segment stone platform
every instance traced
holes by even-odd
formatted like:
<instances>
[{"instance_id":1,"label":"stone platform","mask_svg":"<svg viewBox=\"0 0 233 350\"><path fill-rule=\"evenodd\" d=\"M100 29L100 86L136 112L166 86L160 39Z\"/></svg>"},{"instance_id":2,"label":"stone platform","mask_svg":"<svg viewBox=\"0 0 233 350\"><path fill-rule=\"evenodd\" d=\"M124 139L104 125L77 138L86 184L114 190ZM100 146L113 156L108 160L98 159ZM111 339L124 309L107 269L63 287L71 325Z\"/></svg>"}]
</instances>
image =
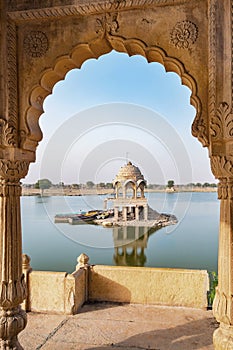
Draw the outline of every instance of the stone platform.
<instances>
[{"instance_id":1,"label":"stone platform","mask_svg":"<svg viewBox=\"0 0 233 350\"><path fill-rule=\"evenodd\" d=\"M55 315L32 313L28 313L28 324L26 329L20 334L19 338L24 350L52 350L56 349L69 350L108 350L112 349L137 350L147 349L154 350L214 350L212 343L212 335L217 326L216 322L212 315L212 311L200 310L191 308L151 306L130 304L102 303L85 304L78 315L73 316Z\"/></svg>"}]
</instances>

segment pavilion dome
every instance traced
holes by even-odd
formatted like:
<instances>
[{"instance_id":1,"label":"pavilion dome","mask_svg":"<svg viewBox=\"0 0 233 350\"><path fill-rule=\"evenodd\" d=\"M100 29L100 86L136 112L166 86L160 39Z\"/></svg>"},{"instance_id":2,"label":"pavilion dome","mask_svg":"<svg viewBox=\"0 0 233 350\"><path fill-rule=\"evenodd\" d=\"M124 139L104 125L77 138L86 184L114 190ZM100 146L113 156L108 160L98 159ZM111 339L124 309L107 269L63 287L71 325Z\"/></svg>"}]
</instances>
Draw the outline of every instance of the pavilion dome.
<instances>
[{"instance_id":1,"label":"pavilion dome","mask_svg":"<svg viewBox=\"0 0 233 350\"><path fill-rule=\"evenodd\" d=\"M128 180L131 180L136 183L137 182L140 180L141 180L145 181L143 176L139 168L135 166L130 162L127 163L127 164L120 168L120 169L113 182L115 184L118 182L124 182Z\"/></svg>"}]
</instances>

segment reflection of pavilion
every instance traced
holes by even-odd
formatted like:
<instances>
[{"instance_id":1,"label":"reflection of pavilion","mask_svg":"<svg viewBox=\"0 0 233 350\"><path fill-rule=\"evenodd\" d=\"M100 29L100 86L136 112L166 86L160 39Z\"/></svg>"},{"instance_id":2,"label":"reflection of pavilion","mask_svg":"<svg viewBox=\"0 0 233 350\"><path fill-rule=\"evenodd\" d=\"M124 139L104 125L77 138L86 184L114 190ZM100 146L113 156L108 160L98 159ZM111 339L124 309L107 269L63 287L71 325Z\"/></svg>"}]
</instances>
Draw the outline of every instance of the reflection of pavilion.
<instances>
[{"instance_id":1,"label":"reflection of pavilion","mask_svg":"<svg viewBox=\"0 0 233 350\"><path fill-rule=\"evenodd\" d=\"M114 210L114 217L115 221L119 221L119 213L121 213L123 221L132 220L136 220L138 221L142 219L147 220L148 218L148 207L147 200L144 195L144 189L146 185L146 182L138 167L134 166L130 161L125 166L121 167L121 168L113 183L115 191L115 199L113 200Z\"/></svg>"},{"instance_id":2,"label":"reflection of pavilion","mask_svg":"<svg viewBox=\"0 0 233 350\"><path fill-rule=\"evenodd\" d=\"M143 227L135 226L123 226L119 227L114 225L113 230L113 236L115 251L114 256L114 260L116 265L125 266L144 266L146 259L145 250L147 247L147 243L150 235L158 229L156 228Z\"/></svg>"}]
</instances>

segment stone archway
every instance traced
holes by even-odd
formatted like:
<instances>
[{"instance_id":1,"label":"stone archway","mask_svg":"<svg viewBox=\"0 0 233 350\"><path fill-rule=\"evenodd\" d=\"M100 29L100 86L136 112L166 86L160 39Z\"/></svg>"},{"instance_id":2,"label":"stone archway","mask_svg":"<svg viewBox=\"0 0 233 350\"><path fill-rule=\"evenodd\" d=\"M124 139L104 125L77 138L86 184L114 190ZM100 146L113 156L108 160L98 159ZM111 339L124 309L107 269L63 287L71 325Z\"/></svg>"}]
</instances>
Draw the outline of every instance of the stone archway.
<instances>
[{"instance_id":1,"label":"stone archway","mask_svg":"<svg viewBox=\"0 0 233 350\"><path fill-rule=\"evenodd\" d=\"M144 56L148 62L158 62L163 64L166 70L176 72L181 78L182 82L192 90L191 101L197 112L192 128L193 135L199 139L203 146L208 147L213 174L219 179L219 198L221 202L219 256L219 284L214 307L215 316L220 323L220 327L214 334L215 349L233 349L233 262L233 246L232 242L233 226L233 144L232 140L233 132L233 83L233 43L233 0L159 0L97 0L90 2L82 0L45 0L31 2L27 0L0 1L0 17L1 21L0 52L1 63L0 72L0 192L0 213L1 217L0 230L0 312L1 320L0 333L2 349L21 349L16 336L26 326L26 316L19 306L25 297L25 285L22 270L21 228L20 217L20 179L26 176L30 162L35 161L35 152L42 135L37 121L43 112L43 102L57 81L63 79L68 71L76 67L81 67L82 63L89 58L97 58L113 49L133 55L138 54Z\"/></svg>"}]
</instances>

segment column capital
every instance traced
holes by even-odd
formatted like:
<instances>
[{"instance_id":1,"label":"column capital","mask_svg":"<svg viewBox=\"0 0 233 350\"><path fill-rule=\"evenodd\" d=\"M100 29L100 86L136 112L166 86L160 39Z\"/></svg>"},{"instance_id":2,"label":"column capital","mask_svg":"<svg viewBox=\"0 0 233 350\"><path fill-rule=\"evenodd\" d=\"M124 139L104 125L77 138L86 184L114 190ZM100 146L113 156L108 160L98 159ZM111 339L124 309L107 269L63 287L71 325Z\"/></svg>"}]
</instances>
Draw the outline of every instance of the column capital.
<instances>
[{"instance_id":1,"label":"column capital","mask_svg":"<svg viewBox=\"0 0 233 350\"><path fill-rule=\"evenodd\" d=\"M218 190L218 199L224 200L229 199L233 199L233 178L221 178L219 179Z\"/></svg>"},{"instance_id":2,"label":"column capital","mask_svg":"<svg viewBox=\"0 0 233 350\"><path fill-rule=\"evenodd\" d=\"M30 162L31 161L25 160L16 160L0 159L0 180L5 180L3 181L14 183L18 183L20 179L25 177L27 175Z\"/></svg>"},{"instance_id":3,"label":"column capital","mask_svg":"<svg viewBox=\"0 0 233 350\"><path fill-rule=\"evenodd\" d=\"M210 157L211 165L211 169L215 177L219 179L228 178L232 178L233 180L233 156L229 155L213 155L211 156Z\"/></svg>"}]
</instances>

